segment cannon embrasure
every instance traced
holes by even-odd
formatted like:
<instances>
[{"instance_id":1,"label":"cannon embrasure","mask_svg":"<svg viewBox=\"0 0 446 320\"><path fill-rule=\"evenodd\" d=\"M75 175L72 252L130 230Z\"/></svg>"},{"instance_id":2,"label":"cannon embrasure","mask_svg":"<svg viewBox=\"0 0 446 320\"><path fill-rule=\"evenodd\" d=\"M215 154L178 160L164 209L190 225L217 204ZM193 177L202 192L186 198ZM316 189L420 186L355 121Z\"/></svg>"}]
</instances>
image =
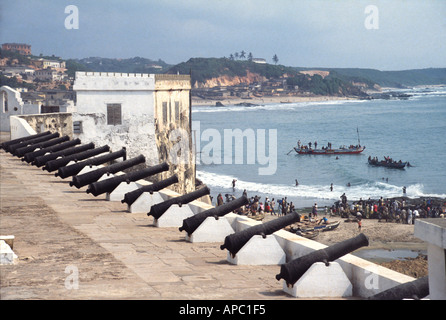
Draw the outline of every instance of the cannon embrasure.
<instances>
[{"instance_id":1,"label":"cannon embrasure","mask_svg":"<svg viewBox=\"0 0 446 320\"><path fill-rule=\"evenodd\" d=\"M8 146L8 149L11 154L16 155L16 150L20 148L21 148L35 144L53 139L59 137L59 133L53 133L51 134L45 135L40 137L29 140Z\"/></svg>"},{"instance_id":2,"label":"cannon embrasure","mask_svg":"<svg viewBox=\"0 0 446 320\"><path fill-rule=\"evenodd\" d=\"M158 165L153 166L133 172L117 176L90 184L87 189L86 192L97 196L104 193L110 193L117 188L120 183L125 182L128 184L131 182L137 181L170 169L167 163L163 163Z\"/></svg>"},{"instance_id":3,"label":"cannon embrasure","mask_svg":"<svg viewBox=\"0 0 446 320\"><path fill-rule=\"evenodd\" d=\"M43 170L48 170L46 171L51 172L57 170L58 170L58 168L65 166L71 161L78 161L82 160L101 154L110 150L110 147L107 145L85 151L79 153L75 153L61 158L52 160L47 162L43 168Z\"/></svg>"},{"instance_id":4,"label":"cannon embrasure","mask_svg":"<svg viewBox=\"0 0 446 320\"><path fill-rule=\"evenodd\" d=\"M151 217L152 215L155 219L159 219L172 205L176 204L181 207L183 204L187 204L192 201L197 199L210 193L210 189L208 187L204 187L199 189L181 196L169 199L165 201L152 206L150 212L146 214Z\"/></svg>"},{"instance_id":5,"label":"cannon embrasure","mask_svg":"<svg viewBox=\"0 0 446 320\"><path fill-rule=\"evenodd\" d=\"M138 164L145 163L145 157L142 155L120 162L101 168L79 175L73 176L71 183L70 181L70 186L74 186L78 189L82 187L93 183L97 181L105 174L111 174L122 171L126 169L130 168Z\"/></svg>"},{"instance_id":6,"label":"cannon embrasure","mask_svg":"<svg viewBox=\"0 0 446 320\"><path fill-rule=\"evenodd\" d=\"M78 162L74 164L69 165L58 168L58 172L55 173L55 176L58 176L64 179L68 177L77 175L84 167L89 166L95 166L109 162L110 162L119 158L122 157L125 162L126 158L126 149L122 148L121 150L97 157Z\"/></svg>"},{"instance_id":7,"label":"cannon embrasure","mask_svg":"<svg viewBox=\"0 0 446 320\"><path fill-rule=\"evenodd\" d=\"M372 296L367 299L372 300L394 300L413 299L418 300L424 298L429 295L429 282L428 275L409 282L404 283L388 289Z\"/></svg>"},{"instance_id":8,"label":"cannon embrasure","mask_svg":"<svg viewBox=\"0 0 446 320\"><path fill-rule=\"evenodd\" d=\"M295 259L281 266L280 273L276 275L276 280L284 279L288 286L294 285L307 270L316 262L322 262L327 265L331 262L361 247L369 245L368 237L361 233L358 236L342 241L326 248L314 251L308 254Z\"/></svg>"},{"instance_id":9,"label":"cannon embrasure","mask_svg":"<svg viewBox=\"0 0 446 320\"><path fill-rule=\"evenodd\" d=\"M8 141L3 142L0 146L4 150L9 152L9 151L8 147L11 145L16 144L27 141L47 135L51 134L50 130L45 132L36 134L28 136L15 139Z\"/></svg>"},{"instance_id":10,"label":"cannon embrasure","mask_svg":"<svg viewBox=\"0 0 446 320\"><path fill-rule=\"evenodd\" d=\"M249 203L249 201L245 195L241 197L214 208L206 210L202 212L195 214L195 215L183 220L183 226L179 227L179 231L186 231L188 235L191 235L200 225L207 217L215 217L217 218L225 215Z\"/></svg>"},{"instance_id":11,"label":"cannon embrasure","mask_svg":"<svg viewBox=\"0 0 446 320\"><path fill-rule=\"evenodd\" d=\"M220 250L228 249L232 256L234 258L238 251L255 235L261 235L265 238L266 236L271 234L289 225L300 221L300 215L295 212L291 213L276 219L250 227L246 229L229 235L225 237L224 244L220 246Z\"/></svg>"},{"instance_id":12,"label":"cannon embrasure","mask_svg":"<svg viewBox=\"0 0 446 320\"><path fill-rule=\"evenodd\" d=\"M77 153L83 152L87 150L93 149L95 146L92 142L90 143L75 147L72 147L65 149L41 156L36 157L33 161L32 164L38 167L42 167L42 166L46 165L47 162L57 159L59 157L63 157Z\"/></svg>"},{"instance_id":13,"label":"cannon embrasure","mask_svg":"<svg viewBox=\"0 0 446 320\"><path fill-rule=\"evenodd\" d=\"M121 203L127 203L130 207L144 192L148 192L151 194L158 191L163 189L173 184L178 182L178 178L176 174L173 176L168 178L152 184L150 185L143 186L137 189L132 191L125 194L123 200L122 198Z\"/></svg>"},{"instance_id":14,"label":"cannon embrasure","mask_svg":"<svg viewBox=\"0 0 446 320\"><path fill-rule=\"evenodd\" d=\"M22 157L29 153L33 152L37 149L42 149L56 145L67 141L70 140L69 136L64 136L62 137L56 138L34 144L20 148L19 148L15 151L15 155L18 157Z\"/></svg>"},{"instance_id":15,"label":"cannon embrasure","mask_svg":"<svg viewBox=\"0 0 446 320\"><path fill-rule=\"evenodd\" d=\"M71 147L73 147L81 143L80 139L73 139L75 140L71 140L61 143L42 149L25 154L22 160L27 162L28 163L32 163L37 157L42 156L48 153L50 154L59 151L67 149Z\"/></svg>"}]
</instances>

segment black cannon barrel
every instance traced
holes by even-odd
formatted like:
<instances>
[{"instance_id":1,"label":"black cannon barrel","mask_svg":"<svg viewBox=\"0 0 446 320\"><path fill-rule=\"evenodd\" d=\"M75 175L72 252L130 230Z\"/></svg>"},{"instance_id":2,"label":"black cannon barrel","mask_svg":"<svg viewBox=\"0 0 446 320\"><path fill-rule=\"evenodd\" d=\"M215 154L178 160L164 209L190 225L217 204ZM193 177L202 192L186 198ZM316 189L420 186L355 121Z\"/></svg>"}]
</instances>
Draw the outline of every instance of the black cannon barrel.
<instances>
[{"instance_id":1,"label":"black cannon barrel","mask_svg":"<svg viewBox=\"0 0 446 320\"><path fill-rule=\"evenodd\" d=\"M38 167L41 167L45 165L49 161L57 159L58 157L62 157L92 149L95 147L94 143L90 142L92 143L85 144L77 147L72 147L58 151L45 155L36 157L33 161L32 164Z\"/></svg>"},{"instance_id":2,"label":"black cannon barrel","mask_svg":"<svg viewBox=\"0 0 446 320\"><path fill-rule=\"evenodd\" d=\"M121 201L121 203L127 203L129 206L133 204L139 197L139 196L145 192L149 192L151 194L154 192L161 190L173 184L178 182L178 178L176 174L173 176L168 178L164 180L148 185L139 188L133 191L126 193Z\"/></svg>"},{"instance_id":3,"label":"black cannon barrel","mask_svg":"<svg viewBox=\"0 0 446 320\"><path fill-rule=\"evenodd\" d=\"M55 176L58 176L64 179L71 176L77 175L84 167L103 164L117 159L121 157L125 160L126 158L126 149L122 148L121 150L114 152L101 156L92 158L70 165L58 168L58 172L55 173Z\"/></svg>"},{"instance_id":4,"label":"black cannon barrel","mask_svg":"<svg viewBox=\"0 0 446 320\"><path fill-rule=\"evenodd\" d=\"M79 175L73 176L71 183L70 181L70 186L74 185L77 189L95 182L105 174L112 174L129 168L134 166L138 164L145 163L145 157L142 155L120 162L101 168Z\"/></svg>"},{"instance_id":5,"label":"black cannon barrel","mask_svg":"<svg viewBox=\"0 0 446 320\"><path fill-rule=\"evenodd\" d=\"M56 138L60 136L59 133L53 133L51 134L45 135L37 138L25 141L20 143L14 144L9 146L8 149L11 154L16 155L16 150L20 148L35 144L49 140Z\"/></svg>"},{"instance_id":6,"label":"black cannon barrel","mask_svg":"<svg viewBox=\"0 0 446 320\"><path fill-rule=\"evenodd\" d=\"M41 137L52 133L49 131L45 131L47 132L44 132L28 136L15 139L3 142L0 146L4 150L9 152L8 146L30 140Z\"/></svg>"},{"instance_id":7,"label":"black cannon barrel","mask_svg":"<svg viewBox=\"0 0 446 320\"><path fill-rule=\"evenodd\" d=\"M413 281L407 282L388 289L368 298L370 300L392 300L415 299L420 299L424 298L429 295L429 281L428 276L424 276Z\"/></svg>"},{"instance_id":8,"label":"black cannon barrel","mask_svg":"<svg viewBox=\"0 0 446 320\"><path fill-rule=\"evenodd\" d=\"M85 151L78 153L73 154L57 159L52 160L47 162L43 168L43 170L48 170L46 171L50 172L54 171L61 167L65 166L71 161L77 161L86 159L102 153L110 151L110 147L107 145L100 147Z\"/></svg>"},{"instance_id":9,"label":"black cannon barrel","mask_svg":"<svg viewBox=\"0 0 446 320\"><path fill-rule=\"evenodd\" d=\"M281 266L280 273L276 275L276 280L284 279L288 285L294 285L295 282L299 280L302 275L316 262L324 262L327 266L328 263L337 259L361 247L369 245L368 237L361 233L358 236L342 241L326 248L314 251L308 254L295 259Z\"/></svg>"},{"instance_id":10,"label":"black cannon barrel","mask_svg":"<svg viewBox=\"0 0 446 320\"><path fill-rule=\"evenodd\" d=\"M300 215L295 212L291 213L276 219L250 227L246 229L232 234L225 237L224 244L220 246L221 250L228 249L228 250L234 258L236 254L254 235L261 235L265 237L289 225L300 221Z\"/></svg>"},{"instance_id":11,"label":"black cannon barrel","mask_svg":"<svg viewBox=\"0 0 446 320\"><path fill-rule=\"evenodd\" d=\"M29 153L30 153L34 152L37 148L42 149L56 145L67 141L70 140L69 136L65 136L61 137L42 142L19 148L15 151L16 156L18 157L22 157Z\"/></svg>"},{"instance_id":12,"label":"black cannon barrel","mask_svg":"<svg viewBox=\"0 0 446 320\"><path fill-rule=\"evenodd\" d=\"M32 163L37 157L42 156L48 153L51 153L67 149L71 147L73 147L81 143L81 139L73 139L75 140L71 140L57 144L52 146L28 153L26 153L22 159L22 161L26 161L28 163Z\"/></svg>"},{"instance_id":13,"label":"black cannon barrel","mask_svg":"<svg viewBox=\"0 0 446 320\"><path fill-rule=\"evenodd\" d=\"M122 182L130 183L138 180L143 179L161 172L169 170L169 167L167 163L163 163L158 165L153 166L143 169L107 179L100 181L95 182L89 185L86 192L97 196L104 193L110 193Z\"/></svg>"},{"instance_id":14,"label":"black cannon barrel","mask_svg":"<svg viewBox=\"0 0 446 320\"><path fill-rule=\"evenodd\" d=\"M183 225L178 229L181 231L186 231L190 236L194 232L207 217L218 217L223 216L249 203L249 199L245 196L236 199L214 208L206 210L202 212L195 214L195 215L183 220Z\"/></svg>"},{"instance_id":15,"label":"black cannon barrel","mask_svg":"<svg viewBox=\"0 0 446 320\"><path fill-rule=\"evenodd\" d=\"M209 194L210 190L207 186L181 196L176 197L172 198L160 203L153 205L149 213L147 213L148 216L152 215L155 219L159 219L172 205L177 204L181 206L201 197Z\"/></svg>"}]
</instances>

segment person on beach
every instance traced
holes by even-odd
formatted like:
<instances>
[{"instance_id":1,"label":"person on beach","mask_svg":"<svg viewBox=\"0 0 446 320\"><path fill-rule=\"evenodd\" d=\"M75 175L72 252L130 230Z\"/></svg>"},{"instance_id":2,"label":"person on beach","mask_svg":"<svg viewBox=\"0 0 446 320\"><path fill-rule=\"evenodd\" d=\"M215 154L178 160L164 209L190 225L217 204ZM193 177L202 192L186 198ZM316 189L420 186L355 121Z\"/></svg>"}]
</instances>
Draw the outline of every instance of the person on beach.
<instances>
[{"instance_id":1,"label":"person on beach","mask_svg":"<svg viewBox=\"0 0 446 320\"><path fill-rule=\"evenodd\" d=\"M289 211L291 213L293 213L295 208L294 204L292 203L294 202L290 202Z\"/></svg>"},{"instance_id":2,"label":"person on beach","mask_svg":"<svg viewBox=\"0 0 446 320\"><path fill-rule=\"evenodd\" d=\"M312 216L315 218L317 218L317 208L318 210L317 205L317 203L315 203L312 209Z\"/></svg>"},{"instance_id":3,"label":"person on beach","mask_svg":"<svg viewBox=\"0 0 446 320\"><path fill-rule=\"evenodd\" d=\"M232 185L233 191L235 188L235 184L237 180L235 179L233 179L232 181Z\"/></svg>"},{"instance_id":4,"label":"person on beach","mask_svg":"<svg viewBox=\"0 0 446 320\"><path fill-rule=\"evenodd\" d=\"M358 227L358 231L361 232L362 226L362 220L361 215L362 214L358 213L357 218Z\"/></svg>"},{"instance_id":5,"label":"person on beach","mask_svg":"<svg viewBox=\"0 0 446 320\"><path fill-rule=\"evenodd\" d=\"M217 197L217 206L218 206L222 205L224 201L221 193L219 193Z\"/></svg>"},{"instance_id":6,"label":"person on beach","mask_svg":"<svg viewBox=\"0 0 446 320\"><path fill-rule=\"evenodd\" d=\"M275 207L275 200L273 197L270 203L270 206L271 214L276 215L274 207Z\"/></svg>"}]
</instances>

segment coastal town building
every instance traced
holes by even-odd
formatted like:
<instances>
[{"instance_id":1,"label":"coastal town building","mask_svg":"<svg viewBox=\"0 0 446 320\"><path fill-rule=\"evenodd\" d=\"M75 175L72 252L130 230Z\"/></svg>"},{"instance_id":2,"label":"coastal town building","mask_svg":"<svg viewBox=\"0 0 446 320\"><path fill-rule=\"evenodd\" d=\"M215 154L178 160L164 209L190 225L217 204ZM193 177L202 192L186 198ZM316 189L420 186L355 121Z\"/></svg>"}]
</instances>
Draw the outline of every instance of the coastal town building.
<instances>
[{"instance_id":1,"label":"coastal town building","mask_svg":"<svg viewBox=\"0 0 446 320\"><path fill-rule=\"evenodd\" d=\"M67 78L67 75L62 72L55 70L51 68L47 68L45 69L35 70L34 75L35 79L42 81L48 81L50 82L55 81L59 81L63 80Z\"/></svg>"},{"instance_id":2,"label":"coastal town building","mask_svg":"<svg viewBox=\"0 0 446 320\"><path fill-rule=\"evenodd\" d=\"M66 63L65 61L51 60L40 58L38 59L32 59L31 61L32 65L33 65L38 68L43 69L49 68L54 69L62 69L66 68Z\"/></svg>"},{"instance_id":3,"label":"coastal town building","mask_svg":"<svg viewBox=\"0 0 446 320\"><path fill-rule=\"evenodd\" d=\"M23 55L31 55L31 45L26 44L22 43L6 43L2 44L2 50L10 51L19 53Z\"/></svg>"}]
</instances>

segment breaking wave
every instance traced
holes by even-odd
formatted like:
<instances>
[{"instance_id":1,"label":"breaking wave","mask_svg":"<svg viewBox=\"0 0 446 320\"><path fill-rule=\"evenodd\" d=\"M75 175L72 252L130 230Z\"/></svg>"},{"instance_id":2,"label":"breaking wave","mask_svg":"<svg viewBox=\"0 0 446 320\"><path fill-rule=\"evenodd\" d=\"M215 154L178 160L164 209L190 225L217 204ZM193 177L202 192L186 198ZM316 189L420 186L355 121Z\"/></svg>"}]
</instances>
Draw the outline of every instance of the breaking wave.
<instances>
[{"instance_id":1,"label":"breaking wave","mask_svg":"<svg viewBox=\"0 0 446 320\"><path fill-rule=\"evenodd\" d=\"M213 187L219 192L227 192L232 189L231 183L234 178L237 179L235 192L241 194L245 188L249 196L260 195L277 198L288 197L288 199L302 199L300 198L328 200L333 202L338 200L344 192L350 200L368 199L369 198L373 199L398 197L403 195L402 190L403 186L398 186L382 182L368 182L357 185L353 185L349 187L340 185L333 185L333 191L326 185L302 185L296 186L292 184L285 185L281 184L270 184L240 180L237 177L201 171L197 171L197 176L202 182L210 187L212 192ZM406 186L406 195L408 198L429 197L436 197L445 198L446 194L428 194L424 192L422 184L415 184Z\"/></svg>"},{"instance_id":2,"label":"breaking wave","mask_svg":"<svg viewBox=\"0 0 446 320\"><path fill-rule=\"evenodd\" d=\"M273 103L260 105L246 106L235 105L215 106L192 106L192 113L198 112L203 113L225 112L244 111L257 111L261 110L272 111L276 110L280 107L280 110L292 110L302 108L309 106L322 105L338 105L350 103L354 103L365 102L365 100L332 100L328 101L312 101L304 102L282 103Z\"/></svg>"}]
</instances>

